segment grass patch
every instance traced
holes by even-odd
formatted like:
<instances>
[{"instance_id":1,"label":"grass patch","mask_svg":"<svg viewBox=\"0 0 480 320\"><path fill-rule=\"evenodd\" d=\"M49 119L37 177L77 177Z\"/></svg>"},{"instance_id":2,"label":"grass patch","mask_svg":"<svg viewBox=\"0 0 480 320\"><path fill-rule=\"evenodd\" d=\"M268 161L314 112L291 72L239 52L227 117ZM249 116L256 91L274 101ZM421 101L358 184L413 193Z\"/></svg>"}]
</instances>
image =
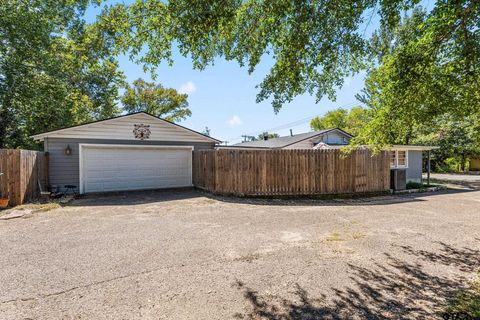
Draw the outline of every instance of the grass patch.
<instances>
[{"instance_id":1,"label":"grass patch","mask_svg":"<svg viewBox=\"0 0 480 320\"><path fill-rule=\"evenodd\" d=\"M467 314L474 319L480 319L480 272L479 272L475 281L473 281L469 288L458 293L454 299L450 302L445 311L448 314Z\"/></svg>"},{"instance_id":2,"label":"grass patch","mask_svg":"<svg viewBox=\"0 0 480 320\"><path fill-rule=\"evenodd\" d=\"M355 240L361 239L365 237L365 234L364 234L360 232L355 232L353 233L352 234L352 238Z\"/></svg>"},{"instance_id":3,"label":"grass patch","mask_svg":"<svg viewBox=\"0 0 480 320\"><path fill-rule=\"evenodd\" d=\"M343 240L341 236L338 232L334 232L332 233L328 236L326 240L329 241L343 241Z\"/></svg>"},{"instance_id":4,"label":"grass patch","mask_svg":"<svg viewBox=\"0 0 480 320\"><path fill-rule=\"evenodd\" d=\"M421 191L425 191L429 188L434 187L446 188L447 187L443 184L435 183L426 184L414 182L411 181L406 184L406 189L409 190L415 189Z\"/></svg>"},{"instance_id":5,"label":"grass patch","mask_svg":"<svg viewBox=\"0 0 480 320\"><path fill-rule=\"evenodd\" d=\"M22 210L28 209L33 211L34 212L44 212L59 208L62 206L58 203L54 202L50 202L46 203L40 203L34 204L36 203L26 204L15 207L15 209Z\"/></svg>"},{"instance_id":6,"label":"grass patch","mask_svg":"<svg viewBox=\"0 0 480 320\"><path fill-rule=\"evenodd\" d=\"M216 200L207 198L207 199L204 200L204 202L209 204L213 204L219 202Z\"/></svg>"},{"instance_id":7,"label":"grass patch","mask_svg":"<svg viewBox=\"0 0 480 320\"><path fill-rule=\"evenodd\" d=\"M427 189L428 188L433 187L437 187L441 185L435 184L430 183L430 185L421 183L413 182L411 181L406 184L406 189L408 190L413 189L417 189L423 191Z\"/></svg>"},{"instance_id":8,"label":"grass patch","mask_svg":"<svg viewBox=\"0 0 480 320\"><path fill-rule=\"evenodd\" d=\"M260 258L260 255L257 253L252 253L250 254L249 254L233 259L233 261L247 262L250 263Z\"/></svg>"}]
</instances>

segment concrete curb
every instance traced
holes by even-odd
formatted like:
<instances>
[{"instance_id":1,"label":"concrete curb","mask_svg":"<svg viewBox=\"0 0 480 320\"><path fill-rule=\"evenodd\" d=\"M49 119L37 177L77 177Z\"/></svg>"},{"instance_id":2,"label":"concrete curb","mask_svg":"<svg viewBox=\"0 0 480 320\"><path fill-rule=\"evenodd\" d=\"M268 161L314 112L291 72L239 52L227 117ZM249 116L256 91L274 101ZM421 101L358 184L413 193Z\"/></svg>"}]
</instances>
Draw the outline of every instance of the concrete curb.
<instances>
[{"instance_id":1,"label":"concrete curb","mask_svg":"<svg viewBox=\"0 0 480 320\"><path fill-rule=\"evenodd\" d=\"M413 189L401 190L393 191L393 194L406 194L417 193L434 192L443 190L447 190L448 188L444 186L433 186L435 187L430 187L418 189Z\"/></svg>"}]
</instances>

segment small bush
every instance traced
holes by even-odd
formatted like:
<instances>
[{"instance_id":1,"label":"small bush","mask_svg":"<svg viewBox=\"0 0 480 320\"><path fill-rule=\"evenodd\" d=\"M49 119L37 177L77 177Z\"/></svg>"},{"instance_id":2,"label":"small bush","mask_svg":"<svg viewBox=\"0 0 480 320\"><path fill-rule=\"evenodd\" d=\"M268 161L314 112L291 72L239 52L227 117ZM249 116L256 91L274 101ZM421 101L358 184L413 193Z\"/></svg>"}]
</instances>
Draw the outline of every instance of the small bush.
<instances>
[{"instance_id":1,"label":"small bush","mask_svg":"<svg viewBox=\"0 0 480 320\"><path fill-rule=\"evenodd\" d=\"M452 172L460 172L461 165L461 161L454 157L450 157L445 160L445 163L448 168L449 171Z\"/></svg>"},{"instance_id":2,"label":"small bush","mask_svg":"<svg viewBox=\"0 0 480 320\"><path fill-rule=\"evenodd\" d=\"M435 163L432 169L433 172L440 173L459 173L464 171L461 171L462 166L462 162L458 159L454 157L449 157L443 161ZM465 164L465 169L468 170L468 160Z\"/></svg>"},{"instance_id":3,"label":"small bush","mask_svg":"<svg viewBox=\"0 0 480 320\"><path fill-rule=\"evenodd\" d=\"M424 189L425 187L422 183L414 182L411 181L407 183L406 186L407 189Z\"/></svg>"}]
</instances>

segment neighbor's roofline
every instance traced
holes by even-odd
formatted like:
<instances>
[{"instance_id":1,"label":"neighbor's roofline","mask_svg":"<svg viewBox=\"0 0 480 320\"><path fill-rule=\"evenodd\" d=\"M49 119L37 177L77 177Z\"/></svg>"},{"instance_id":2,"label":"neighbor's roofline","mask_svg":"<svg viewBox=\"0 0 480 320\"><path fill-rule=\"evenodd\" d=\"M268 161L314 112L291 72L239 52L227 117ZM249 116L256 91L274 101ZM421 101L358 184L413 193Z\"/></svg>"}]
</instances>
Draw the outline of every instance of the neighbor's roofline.
<instances>
[{"instance_id":1,"label":"neighbor's roofline","mask_svg":"<svg viewBox=\"0 0 480 320\"><path fill-rule=\"evenodd\" d=\"M144 114L154 118L157 120L160 120L189 131L202 136L208 139L212 140L217 143L223 142L219 140L206 135L199 132L180 125L159 117L153 115L143 111L138 111L140 112L136 112L101 120L98 120L86 123L63 128L49 131L29 136L35 140L42 141L46 137L51 134L61 133L61 132L75 128L82 127L86 127L102 122L108 122L120 118L127 117L139 114Z\"/></svg>"},{"instance_id":2,"label":"neighbor's roofline","mask_svg":"<svg viewBox=\"0 0 480 320\"><path fill-rule=\"evenodd\" d=\"M335 130L339 131L344 134L350 137L350 138L354 137L354 136L343 130L337 127L337 128L326 129L322 131L318 131L318 133L312 136L306 137L287 144L275 147L267 147L245 146L241 146L241 144L228 146L228 147L237 148L252 148L273 149L280 149L306 140L311 139L319 135L321 135L326 134ZM289 136L283 136L285 137L281 137L269 139L267 141L273 140L281 138L288 137ZM303 134L307 134L305 133L300 133ZM261 140L256 140L259 141L263 141Z\"/></svg>"},{"instance_id":3,"label":"neighbor's roofline","mask_svg":"<svg viewBox=\"0 0 480 320\"><path fill-rule=\"evenodd\" d=\"M254 149L269 150L276 149L278 148L264 147L248 146L244 146L226 145L219 145L215 147L218 149Z\"/></svg>"},{"instance_id":4,"label":"neighbor's roofline","mask_svg":"<svg viewBox=\"0 0 480 320\"><path fill-rule=\"evenodd\" d=\"M355 136L338 127L332 129L329 131L336 130L340 131L346 135L347 135L351 138L355 137Z\"/></svg>"},{"instance_id":5,"label":"neighbor's roofline","mask_svg":"<svg viewBox=\"0 0 480 320\"><path fill-rule=\"evenodd\" d=\"M317 134L300 140L295 141L295 142L284 145L281 147L277 147L279 148L283 148L306 140L311 139L316 136L326 134L335 130L339 131L347 135L351 138L353 137L352 135L337 127L338 128L333 128L325 130L326 131L321 131Z\"/></svg>"},{"instance_id":6,"label":"neighbor's roofline","mask_svg":"<svg viewBox=\"0 0 480 320\"><path fill-rule=\"evenodd\" d=\"M408 145L393 145L382 149L387 151L390 150L401 150L422 151L426 151L439 149L441 147L435 146L430 146ZM243 146L222 146L220 145L215 148L220 149L254 149L271 150L283 148L284 147L278 147L274 148L268 147ZM341 145L325 144L331 149L340 149L350 146L348 145ZM363 145L364 148L369 148L369 145ZM299 140L302 141L304 140Z\"/></svg>"}]
</instances>

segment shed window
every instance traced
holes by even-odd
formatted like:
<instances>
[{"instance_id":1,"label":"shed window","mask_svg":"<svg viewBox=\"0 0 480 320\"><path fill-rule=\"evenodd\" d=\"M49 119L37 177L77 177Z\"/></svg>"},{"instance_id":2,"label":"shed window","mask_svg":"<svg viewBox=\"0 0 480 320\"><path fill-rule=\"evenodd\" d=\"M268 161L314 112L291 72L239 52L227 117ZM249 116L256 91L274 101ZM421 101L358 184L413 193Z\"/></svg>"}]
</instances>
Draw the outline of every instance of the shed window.
<instances>
[{"instance_id":1,"label":"shed window","mask_svg":"<svg viewBox=\"0 0 480 320\"><path fill-rule=\"evenodd\" d=\"M408 151L404 150L397 150L393 151L390 151L390 164L391 168L407 168L408 166Z\"/></svg>"},{"instance_id":2,"label":"shed window","mask_svg":"<svg viewBox=\"0 0 480 320\"><path fill-rule=\"evenodd\" d=\"M397 166L406 166L406 151L397 151Z\"/></svg>"},{"instance_id":3,"label":"shed window","mask_svg":"<svg viewBox=\"0 0 480 320\"><path fill-rule=\"evenodd\" d=\"M391 167L395 167L396 163L396 151L391 151L389 152L390 154L390 165Z\"/></svg>"}]
</instances>

